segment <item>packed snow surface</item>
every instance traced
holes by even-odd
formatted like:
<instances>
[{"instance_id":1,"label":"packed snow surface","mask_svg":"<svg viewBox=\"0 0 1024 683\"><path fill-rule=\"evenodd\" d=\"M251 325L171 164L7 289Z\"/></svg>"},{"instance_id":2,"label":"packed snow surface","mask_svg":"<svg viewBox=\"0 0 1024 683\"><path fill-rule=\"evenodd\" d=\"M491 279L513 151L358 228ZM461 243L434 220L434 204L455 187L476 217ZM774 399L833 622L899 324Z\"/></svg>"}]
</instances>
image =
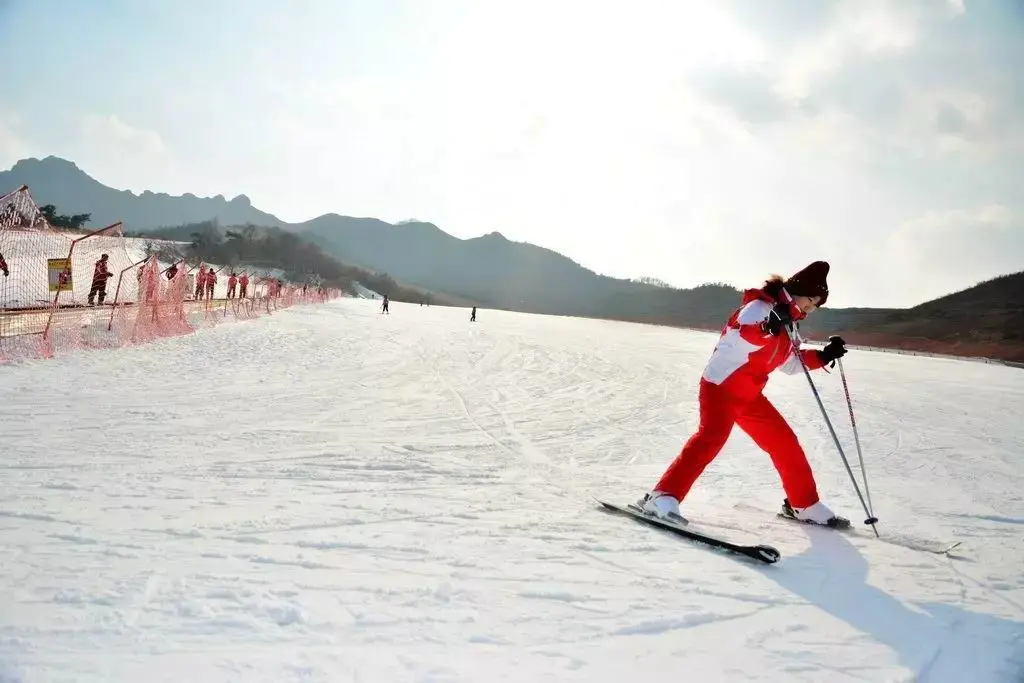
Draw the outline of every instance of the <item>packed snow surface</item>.
<instances>
[{"instance_id":1,"label":"packed snow surface","mask_svg":"<svg viewBox=\"0 0 1024 683\"><path fill-rule=\"evenodd\" d=\"M683 505L690 518L747 530L721 532L780 548L782 561L770 566L714 551L600 509L591 496L633 501L652 485L696 424L696 384L715 335L658 327L482 310L473 324L467 310L396 303L382 316L379 301L347 299L117 351L90 351L0 369L0 681L31 683L273 681L389 682L622 681L1021 681L1024 646L1024 371L1001 366L853 350L845 359L880 533L964 542L954 556L934 555L874 540L803 375L773 377L768 392L804 442L827 502L856 522L858 534L848 535L775 519L782 493L768 458L739 429ZM856 455L838 374L815 373L816 383L854 466Z\"/></svg>"}]
</instances>

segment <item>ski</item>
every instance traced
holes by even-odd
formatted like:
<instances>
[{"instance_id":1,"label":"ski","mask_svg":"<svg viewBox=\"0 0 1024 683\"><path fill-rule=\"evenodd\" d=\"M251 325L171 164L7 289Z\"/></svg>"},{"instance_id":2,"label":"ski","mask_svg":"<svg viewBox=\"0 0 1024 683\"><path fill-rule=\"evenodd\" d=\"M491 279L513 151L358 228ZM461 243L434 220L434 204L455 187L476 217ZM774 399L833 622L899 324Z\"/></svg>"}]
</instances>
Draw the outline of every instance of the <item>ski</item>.
<instances>
[{"instance_id":1,"label":"ski","mask_svg":"<svg viewBox=\"0 0 1024 683\"><path fill-rule=\"evenodd\" d=\"M860 537L864 537L905 548L940 555L946 555L961 545L961 541L947 543L921 540L904 537L888 535L876 537L854 528L847 520L846 525L830 527L797 519L782 512L777 512L776 517L792 523L808 525L837 531Z\"/></svg>"},{"instance_id":2,"label":"ski","mask_svg":"<svg viewBox=\"0 0 1024 683\"><path fill-rule=\"evenodd\" d=\"M873 540L914 550L940 555L945 555L961 545L962 541L956 541L949 543L921 540L889 535L877 537L855 529L851 526L833 528L834 530L860 537L869 538ZM795 524L807 524L824 528L831 528L796 519L780 512L775 515L779 518Z\"/></svg>"},{"instance_id":3,"label":"ski","mask_svg":"<svg viewBox=\"0 0 1024 683\"><path fill-rule=\"evenodd\" d=\"M734 543L719 537L713 536L692 530L683 525L660 519L644 512L637 506L633 504L623 505L599 499L595 499L606 508L615 512L629 516L635 519L674 533L693 541L751 558L772 565L780 559L781 553L774 547L762 544L747 545Z\"/></svg>"}]
</instances>

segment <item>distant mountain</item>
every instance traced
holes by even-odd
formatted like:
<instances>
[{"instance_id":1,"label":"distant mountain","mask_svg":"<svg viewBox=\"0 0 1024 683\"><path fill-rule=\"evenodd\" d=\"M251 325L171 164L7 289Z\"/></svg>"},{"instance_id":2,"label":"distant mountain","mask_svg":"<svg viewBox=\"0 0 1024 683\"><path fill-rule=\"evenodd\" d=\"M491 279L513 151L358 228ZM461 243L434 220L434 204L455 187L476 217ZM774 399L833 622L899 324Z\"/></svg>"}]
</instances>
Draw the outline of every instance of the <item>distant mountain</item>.
<instances>
[{"instance_id":1,"label":"distant mountain","mask_svg":"<svg viewBox=\"0 0 1024 683\"><path fill-rule=\"evenodd\" d=\"M529 243L510 241L497 232L469 239L457 239L429 222L407 221L394 225L375 219L326 214L300 224L289 224L253 207L244 195L228 201L221 196L211 198L119 191L106 187L66 160L49 157L19 161L10 171L0 173L0 191L8 191L26 183L39 204L54 204L61 213L92 213L92 225L100 226L121 220L129 231L139 232L214 219L222 226L251 225L281 228L301 235L341 262L384 275L411 291L435 292L448 301L536 313L570 315L683 326L717 330L739 301L740 290L724 284L710 284L690 289L675 289L653 278L619 279L597 274L561 254ZM1017 273L908 309L822 309L809 319L803 329L818 339L837 332L853 343L1024 361L1024 323L1020 292L1024 290L1024 275Z\"/></svg>"},{"instance_id":2,"label":"distant mountain","mask_svg":"<svg viewBox=\"0 0 1024 683\"><path fill-rule=\"evenodd\" d=\"M737 293L729 287L710 286L685 291L598 275L558 253L527 243L511 242L498 233L464 240L451 236L430 223L408 221L394 225L375 219L327 214L299 224L289 224L268 213L255 209L243 195L227 202L223 197L205 198L113 190L92 178L70 161L52 157L21 160L9 171L0 173L0 188L14 189L26 183L38 204L54 204L61 213L92 213L91 227L122 220L127 231L140 232L215 219L222 226L250 224L296 231L344 263L382 273L411 286L482 306L534 312L665 322L683 321L696 325L712 324L727 313Z\"/></svg>"},{"instance_id":3,"label":"distant mountain","mask_svg":"<svg viewBox=\"0 0 1024 683\"><path fill-rule=\"evenodd\" d=\"M737 290L724 286L709 286L686 291L599 275L558 253L532 244L510 241L497 232L470 239L457 239L429 223L409 222L393 226L374 219L344 217L330 213L295 227L302 234L345 262L393 274L408 283L434 291L467 298L482 306L537 313L664 321L686 315L691 324L718 323L736 301Z\"/></svg>"},{"instance_id":4,"label":"distant mountain","mask_svg":"<svg viewBox=\"0 0 1024 683\"><path fill-rule=\"evenodd\" d=\"M652 279L626 280L599 275L562 255L534 245L509 241L498 232L460 241L431 224L412 222L395 226L371 219L353 219L331 214L296 226L303 234L343 260L388 272L414 285L476 301L479 305L530 312L616 319L718 330L739 302L741 291L728 285L711 284L691 289L676 289ZM801 327L808 334L820 339L830 334L842 334L850 343L1024 361L1024 273L1000 278L909 309L852 308L846 309L822 308Z\"/></svg>"},{"instance_id":5,"label":"distant mountain","mask_svg":"<svg viewBox=\"0 0 1024 683\"><path fill-rule=\"evenodd\" d=\"M250 223L271 227L283 227L284 223L271 214L260 211L252 206L249 199L242 194L229 201L220 195L210 198L201 198L191 194L176 196L146 191L139 195L126 190L116 190L105 186L88 175L72 162L52 156L41 159L25 159L18 162L9 170L0 172L0 195L26 184L38 205L54 204L63 214L92 213L89 227L102 227L121 220L128 229L140 230L191 223L197 223L214 218L226 225Z\"/></svg>"},{"instance_id":6,"label":"distant mountain","mask_svg":"<svg viewBox=\"0 0 1024 683\"><path fill-rule=\"evenodd\" d=\"M375 292L389 295L392 299L453 306L466 306L472 303L457 298L406 286L385 274L373 273L339 261L299 234L281 228L246 226L236 230L225 229L212 221L143 231L133 234L143 238L180 243L165 252L165 259L169 261L185 256L190 263L202 262L234 266L241 264L258 269L281 269L286 279L296 282L309 282L314 274L320 283L352 293L358 292L357 283Z\"/></svg>"}]
</instances>

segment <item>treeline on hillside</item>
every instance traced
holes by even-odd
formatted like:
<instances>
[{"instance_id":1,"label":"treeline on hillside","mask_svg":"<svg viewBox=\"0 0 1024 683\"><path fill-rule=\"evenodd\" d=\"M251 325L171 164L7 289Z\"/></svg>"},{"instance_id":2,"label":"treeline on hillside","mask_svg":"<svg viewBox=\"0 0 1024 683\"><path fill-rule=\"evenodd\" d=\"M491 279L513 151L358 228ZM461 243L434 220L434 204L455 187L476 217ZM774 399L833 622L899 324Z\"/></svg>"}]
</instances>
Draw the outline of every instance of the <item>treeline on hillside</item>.
<instances>
[{"instance_id":1,"label":"treeline on hillside","mask_svg":"<svg viewBox=\"0 0 1024 683\"><path fill-rule=\"evenodd\" d=\"M840 333L849 343L932 353L993 358L1024 364L1024 302L1018 294L1024 290L1024 271L992 278L966 289L905 309L822 309L805 326L820 338L832 333Z\"/></svg>"},{"instance_id":2,"label":"treeline on hillside","mask_svg":"<svg viewBox=\"0 0 1024 683\"><path fill-rule=\"evenodd\" d=\"M575 306L581 315L592 317L716 330L720 329L729 315L740 303L740 294L731 286L711 283L684 290L667 287L639 288L637 284L605 278L592 296L580 297Z\"/></svg>"},{"instance_id":3,"label":"treeline on hillside","mask_svg":"<svg viewBox=\"0 0 1024 683\"><path fill-rule=\"evenodd\" d=\"M149 250L164 259L183 258L192 264L201 261L234 267L242 264L284 271L286 280L297 283L307 283L337 288L353 293L355 282L397 301L432 303L429 294L399 284L387 274L377 273L344 264L329 256L320 248L295 234L277 228L251 225L235 226L223 229L213 220L158 229L132 235L143 238L187 242L183 249L175 249L168 245L149 244Z\"/></svg>"},{"instance_id":4,"label":"treeline on hillside","mask_svg":"<svg viewBox=\"0 0 1024 683\"><path fill-rule=\"evenodd\" d=\"M51 204L47 204L39 207L40 211L49 224L54 227L66 230L86 232L85 223L90 222L91 216L89 213L68 215L58 214L55 205Z\"/></svg>"}]
</instances>

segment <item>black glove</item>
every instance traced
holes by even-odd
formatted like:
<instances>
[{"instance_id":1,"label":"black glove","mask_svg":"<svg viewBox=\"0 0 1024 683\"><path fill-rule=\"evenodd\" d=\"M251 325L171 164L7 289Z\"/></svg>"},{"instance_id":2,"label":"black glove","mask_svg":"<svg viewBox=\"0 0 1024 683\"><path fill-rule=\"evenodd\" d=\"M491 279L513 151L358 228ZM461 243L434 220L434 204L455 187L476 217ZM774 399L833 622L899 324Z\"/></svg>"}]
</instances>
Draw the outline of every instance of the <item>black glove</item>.
<instances>
[{"instance_id":1,"label":"black glove","mask_svg":"<svg viewBox=\"0 0 1024 683\"><path fill-rule=\"evenodd\" d=\"M785 303L780 302L773 307L769 314L767 319L762 325L762 330L774 336L778 336L781 332L783 327L792 328L793 320L789 305Z\"/></svg>"},{"instance_id":2,"label":"black glove","mask_svg":"<svg viewBox=\"0 0 1024 683\"><path fill-rule=\"evenodd\" d=\"M818 351L819 356L824 364L834 364L836 360L845 355L847 351L844 340L838 336L834 335L829 337L828 344Z\"/></svg>"}]
</instances>

